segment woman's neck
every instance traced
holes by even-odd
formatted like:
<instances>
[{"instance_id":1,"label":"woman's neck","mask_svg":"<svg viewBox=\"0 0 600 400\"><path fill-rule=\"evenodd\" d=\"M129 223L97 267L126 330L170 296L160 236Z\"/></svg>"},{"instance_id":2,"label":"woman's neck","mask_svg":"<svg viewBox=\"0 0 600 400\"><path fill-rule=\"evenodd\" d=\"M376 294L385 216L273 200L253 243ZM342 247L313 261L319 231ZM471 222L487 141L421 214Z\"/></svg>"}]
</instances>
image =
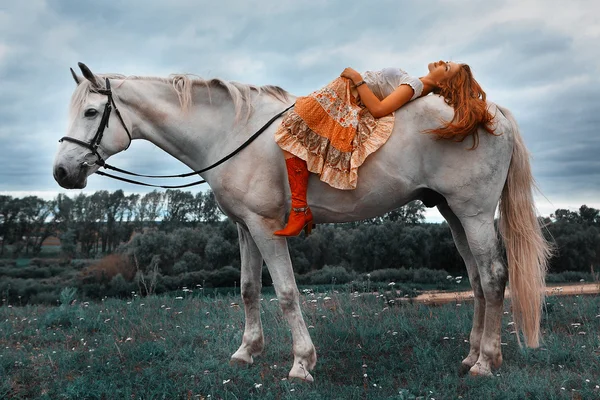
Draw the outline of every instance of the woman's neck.
<instances>
[{"instance_id":1,"label":"woman's neck","mask_svg":"<svg viewBox=\"0 0 600 400\"><path fill-rule=\"evenodd\" d=\"M420 80L423 84L423 88L422 95L420 96L424 96L430 93L438 87L436 82L431 78L429 74L427 75L419 78Z\"/></svg>"}]
</instances>

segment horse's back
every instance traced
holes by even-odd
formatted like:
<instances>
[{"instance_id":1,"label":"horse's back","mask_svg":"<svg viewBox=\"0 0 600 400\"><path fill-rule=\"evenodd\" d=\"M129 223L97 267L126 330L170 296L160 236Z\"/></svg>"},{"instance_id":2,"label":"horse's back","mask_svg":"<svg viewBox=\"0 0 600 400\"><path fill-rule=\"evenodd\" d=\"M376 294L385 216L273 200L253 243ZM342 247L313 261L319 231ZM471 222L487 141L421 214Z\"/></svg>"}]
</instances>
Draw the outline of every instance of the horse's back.
<instances>
[{"instance_id":1,"label":"horse's back","mask_svg":"<svg viewBox=\"0 0 600 400\"><path fill-rule=\"evenodd\" d=\"M490 103L490 112L497 114L494 122L496 135L491 135L481 128L479 132L479 147L469 150L473 143L470 137L461 142L440 140L425 131L438 127L441 123L453 119L453 110L438 96L426 96L410 103L396 112L396 120L393 132L387 143L369 157L360 168L357 189L349 191L337 190L318 180L318 176L312 176L309 188L309 203L318 222L335 222L368 218L385 213L416 199L432 199L430 206L443 199L480 202L495 206L500 196L507 174L512 151L512 134L510 122L499 112L495 105Z\"/></svg>"}]
</instances>

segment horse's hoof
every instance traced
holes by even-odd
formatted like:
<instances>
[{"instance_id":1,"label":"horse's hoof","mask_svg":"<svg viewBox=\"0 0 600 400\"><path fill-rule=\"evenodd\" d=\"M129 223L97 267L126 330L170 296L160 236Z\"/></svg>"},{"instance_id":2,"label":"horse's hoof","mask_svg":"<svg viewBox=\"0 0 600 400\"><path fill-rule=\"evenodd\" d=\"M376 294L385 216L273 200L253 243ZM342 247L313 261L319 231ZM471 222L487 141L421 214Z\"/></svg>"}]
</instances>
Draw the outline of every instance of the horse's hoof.
<instances>
[{"instance_id":1,"label":"horse's hoof","mask_svg":"<svg viewBox=\"0 0 600 400\"><path fill-rule=\"evenodd\" d=\"M470 368L469 373L470 376L479 377L493 377L493 375L490 369L488 368L483 367L480 363L476 363L473 367Z\"/></svg>"},{"instance_id":2,"label":"horse's hoof","mask_svg":"<svg viewBox=\"0 0 600 400\"><path fill-rule=\"evenodd\" d=\"M465 363L461 363L459 368L458 371L459 376L464 376L469 372L472 367L471 365Z\"/></svg>"},{"instance_id":3,"label":"horse's hoof","mask_svg":"<svg viewBox=\"0 0 600 400\"><path fill-rule=\"evenodd\" d=\"M300 380L304 382L308 382L310 383L314 381L314 379L307 369L300 363L295 363L290 372L288 376L288 379L293 380L291 379L296 379Z\"/></svg>"},{"instance_id":4,"label":"horse's hoof","mask_svg":"<svg viewBox=\"0 0 600 400\"><path fill-rule=\"evenodd\" d=\"M303 382L311 383L315 381L311 374L307 372L303 372L300 374L296 374L292 372L288 375L288 380L292 381L293 380L299 380Z\"/></svg>"},{"instance_id":5,"label":"horse's hoof","mask_svg":"<svg viewBox=\"0 0 600 400\"><path fill-rule=\"evenodd\" d=\"M239 367L247 367L253 364L253 359L251 355L248 359L244 359L232 356L229 362L230 366Z\"/></svg>"}]
</instances>

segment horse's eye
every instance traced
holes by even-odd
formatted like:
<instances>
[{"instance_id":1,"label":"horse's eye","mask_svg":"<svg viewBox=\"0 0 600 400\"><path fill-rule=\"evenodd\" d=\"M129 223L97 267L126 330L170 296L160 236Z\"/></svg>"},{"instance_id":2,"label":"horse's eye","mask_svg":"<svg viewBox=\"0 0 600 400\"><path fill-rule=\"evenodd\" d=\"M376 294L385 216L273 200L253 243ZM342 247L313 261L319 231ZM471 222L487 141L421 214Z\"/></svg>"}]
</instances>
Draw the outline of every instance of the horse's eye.
<instances>
[{"instance_id":1,"label":"horse's eye","mask_svg":"<svg viewBox=\"0 0 600 400\"><path fill-rule=\"evenodd\" d=\"M99 112L95 109L87 109L84 114L85 117L93 117L97 115L98 113Z\"/></svg>"}]
</instances>

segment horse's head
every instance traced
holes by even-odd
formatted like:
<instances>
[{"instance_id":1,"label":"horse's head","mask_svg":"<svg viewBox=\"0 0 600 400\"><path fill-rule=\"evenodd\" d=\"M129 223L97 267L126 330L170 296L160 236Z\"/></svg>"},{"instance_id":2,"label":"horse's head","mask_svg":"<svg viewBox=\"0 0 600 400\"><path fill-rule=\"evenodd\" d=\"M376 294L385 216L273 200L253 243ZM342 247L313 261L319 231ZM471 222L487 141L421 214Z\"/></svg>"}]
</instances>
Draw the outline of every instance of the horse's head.
<instances>
[{"instance_id":1,"label":"horse's head","mask_svg":"<svg viewBox=\"0 0 600 400\"><path fill-rule=\"evenodd\" d=\"M53 171L55 180L63 187L69 189L77 189L84 188L87 183L87 177L98 170L110 156L126 149L131 141L130 129L126 122L126 115L121 116L114 99L109 80L93 74L85 64L78 63L84 77L80 77L71 69L72 74L77 86L73 94L70 106L70 120L67 135L63 137L54 161Z\"/></svg>"}]
</instances>

